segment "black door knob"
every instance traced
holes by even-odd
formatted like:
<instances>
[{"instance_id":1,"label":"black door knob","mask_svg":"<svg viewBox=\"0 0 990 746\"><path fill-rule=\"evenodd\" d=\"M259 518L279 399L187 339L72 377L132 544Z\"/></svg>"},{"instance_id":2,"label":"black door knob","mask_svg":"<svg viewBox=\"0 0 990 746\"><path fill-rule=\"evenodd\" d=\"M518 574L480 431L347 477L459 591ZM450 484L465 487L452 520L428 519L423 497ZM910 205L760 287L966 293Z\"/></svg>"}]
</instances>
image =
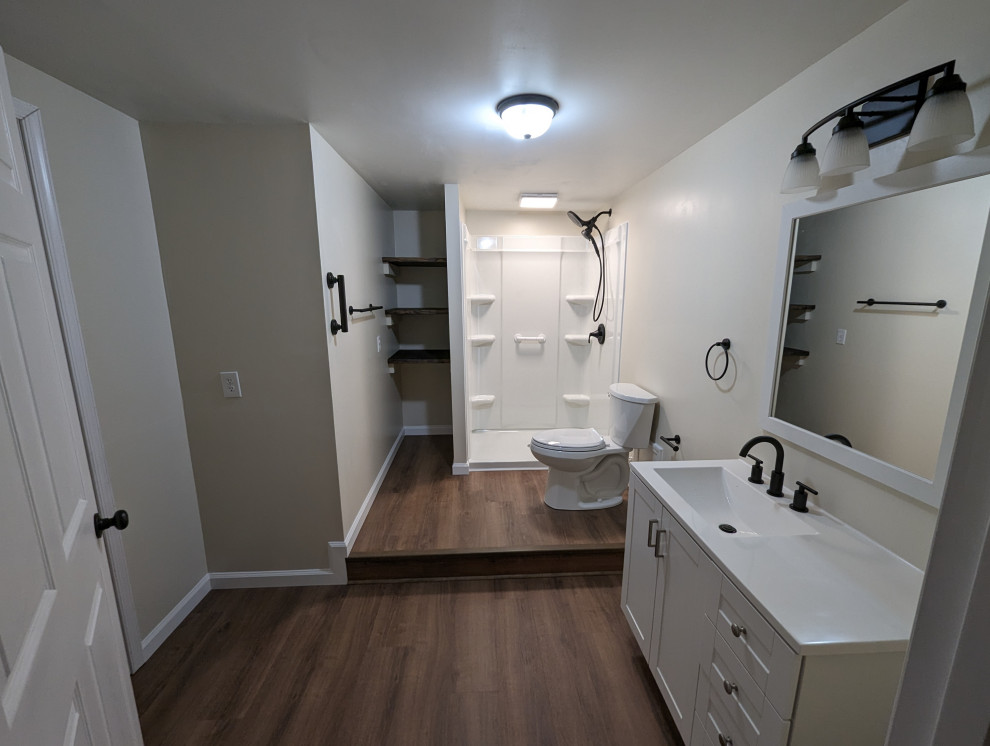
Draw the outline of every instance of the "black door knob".
<instances>
[{"instance_id":1,"label":"black door knob","mask_svg":"<svg viewBox=\"0 0 990 746\"><path fill-rule=\"evenodd\" d=\"M94 514L94 525L97 538L101 537L103 532L110 528L117 528L119 531L125 529L129 524L129 516L125 510L117 510L111 518L103 518L97 513Z\"/></svg>"}]
</instances>

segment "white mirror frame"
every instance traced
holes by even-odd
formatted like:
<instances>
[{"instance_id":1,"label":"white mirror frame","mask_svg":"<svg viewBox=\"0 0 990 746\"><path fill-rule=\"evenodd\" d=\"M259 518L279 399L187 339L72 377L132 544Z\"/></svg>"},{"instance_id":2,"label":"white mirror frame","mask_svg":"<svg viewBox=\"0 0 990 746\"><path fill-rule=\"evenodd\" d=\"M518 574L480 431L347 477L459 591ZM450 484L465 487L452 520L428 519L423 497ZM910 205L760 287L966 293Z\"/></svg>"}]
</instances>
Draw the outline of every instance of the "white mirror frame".
<instances>
[{"instance_id":1,"label":"white mirror frame","mask_svg":"<svg viewBox=\"0 0 990 746\"><path fill-rule=\"evenodd\" d=\"M800 218L866 202L920 190L990 173L990 152L957 155L785 205L782 216L761 406L761 425L766 431L865 477L934 507L940 506L946 477L956 439L961 411L972 367L975 344L979 335L990 285L990 215L985 233L970 306L933 479L929 480L772 416L785 329L787 296L789 290L792 265L791 253L796 222Z\"/></svg>"}]
</instances>

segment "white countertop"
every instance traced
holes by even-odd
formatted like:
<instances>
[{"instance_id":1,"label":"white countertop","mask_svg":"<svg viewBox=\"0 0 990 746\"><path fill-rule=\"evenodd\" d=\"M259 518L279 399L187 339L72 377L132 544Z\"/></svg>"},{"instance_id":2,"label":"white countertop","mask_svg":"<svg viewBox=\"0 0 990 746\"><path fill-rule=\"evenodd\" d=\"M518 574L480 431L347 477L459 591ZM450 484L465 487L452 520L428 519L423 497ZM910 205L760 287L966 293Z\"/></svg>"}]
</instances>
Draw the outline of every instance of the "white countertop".
<instances>
[{"instance_id":1,"label":"white countertop","mask_svg":"<svg viewBox=\"0 0 990 746\"><path fill-rule=\"evenodd\" d=\"M705 466L723 467L746 480L751 465L738 458L733 460L633 463L632 468L723 571L768 620L789 645L801 655L906 651L921 590L923 572L809 502L807 515L789 511L792 492L786 489L787 499L766 497L817 530L817 534L792 536L743 536L724 533L693 509L662 477L664 470Z\"/></svg>"}]
</instances>

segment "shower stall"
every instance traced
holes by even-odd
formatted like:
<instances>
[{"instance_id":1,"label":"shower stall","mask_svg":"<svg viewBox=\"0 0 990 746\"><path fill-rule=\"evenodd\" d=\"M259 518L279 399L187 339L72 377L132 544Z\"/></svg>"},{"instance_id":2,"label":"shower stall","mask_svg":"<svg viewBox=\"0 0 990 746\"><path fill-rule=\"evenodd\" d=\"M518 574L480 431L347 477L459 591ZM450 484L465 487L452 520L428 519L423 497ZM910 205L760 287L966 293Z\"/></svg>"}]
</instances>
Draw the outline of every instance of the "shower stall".
<instances>
[{"instance_id":1,"label":"shower stall","mask_svg":"<svg viewBox=\"0 0 990 746\"><path fill-rule=\"evenodd\" d=\"M527 449L532 434L545 429L597 427L604 435L609 424L608 385L618 380L628 223L605 232L604 307L598 320L593 319L600 269L591 243L581 236L471 236L465 228L463 261L465 353L465 381L469 466L472 470L542 468ZM606 328L603 343L590 336L601 324Z\"/></svg>"}]
</instances>

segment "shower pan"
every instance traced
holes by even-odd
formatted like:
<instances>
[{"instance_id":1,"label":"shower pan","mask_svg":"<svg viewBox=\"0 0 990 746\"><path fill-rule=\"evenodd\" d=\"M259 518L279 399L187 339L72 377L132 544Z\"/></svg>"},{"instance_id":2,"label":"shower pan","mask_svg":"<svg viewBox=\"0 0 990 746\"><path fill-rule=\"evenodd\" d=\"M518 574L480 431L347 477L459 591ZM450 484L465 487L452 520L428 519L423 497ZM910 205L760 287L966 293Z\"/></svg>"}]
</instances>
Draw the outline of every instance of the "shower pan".
<instances>
[{"instance_id":1,"label":"shower pan","mask_svg":"<svg viewBox=\"0 0 990 746\"><path fill-rule=\"evenodd\" d=\"M608 426L608 385L617 381L621 335L627 223L605 233L606 284L601 318L593 320L600 267L591 243L582 236L471 236L465 231L463 267L465 330L465 379L469 469L475 470L542 468L527 447L534 432L561 427L595 427L605 432ZM599 341L599 324L604 324L604 338Z\"/></svg>"}]
</instances>

